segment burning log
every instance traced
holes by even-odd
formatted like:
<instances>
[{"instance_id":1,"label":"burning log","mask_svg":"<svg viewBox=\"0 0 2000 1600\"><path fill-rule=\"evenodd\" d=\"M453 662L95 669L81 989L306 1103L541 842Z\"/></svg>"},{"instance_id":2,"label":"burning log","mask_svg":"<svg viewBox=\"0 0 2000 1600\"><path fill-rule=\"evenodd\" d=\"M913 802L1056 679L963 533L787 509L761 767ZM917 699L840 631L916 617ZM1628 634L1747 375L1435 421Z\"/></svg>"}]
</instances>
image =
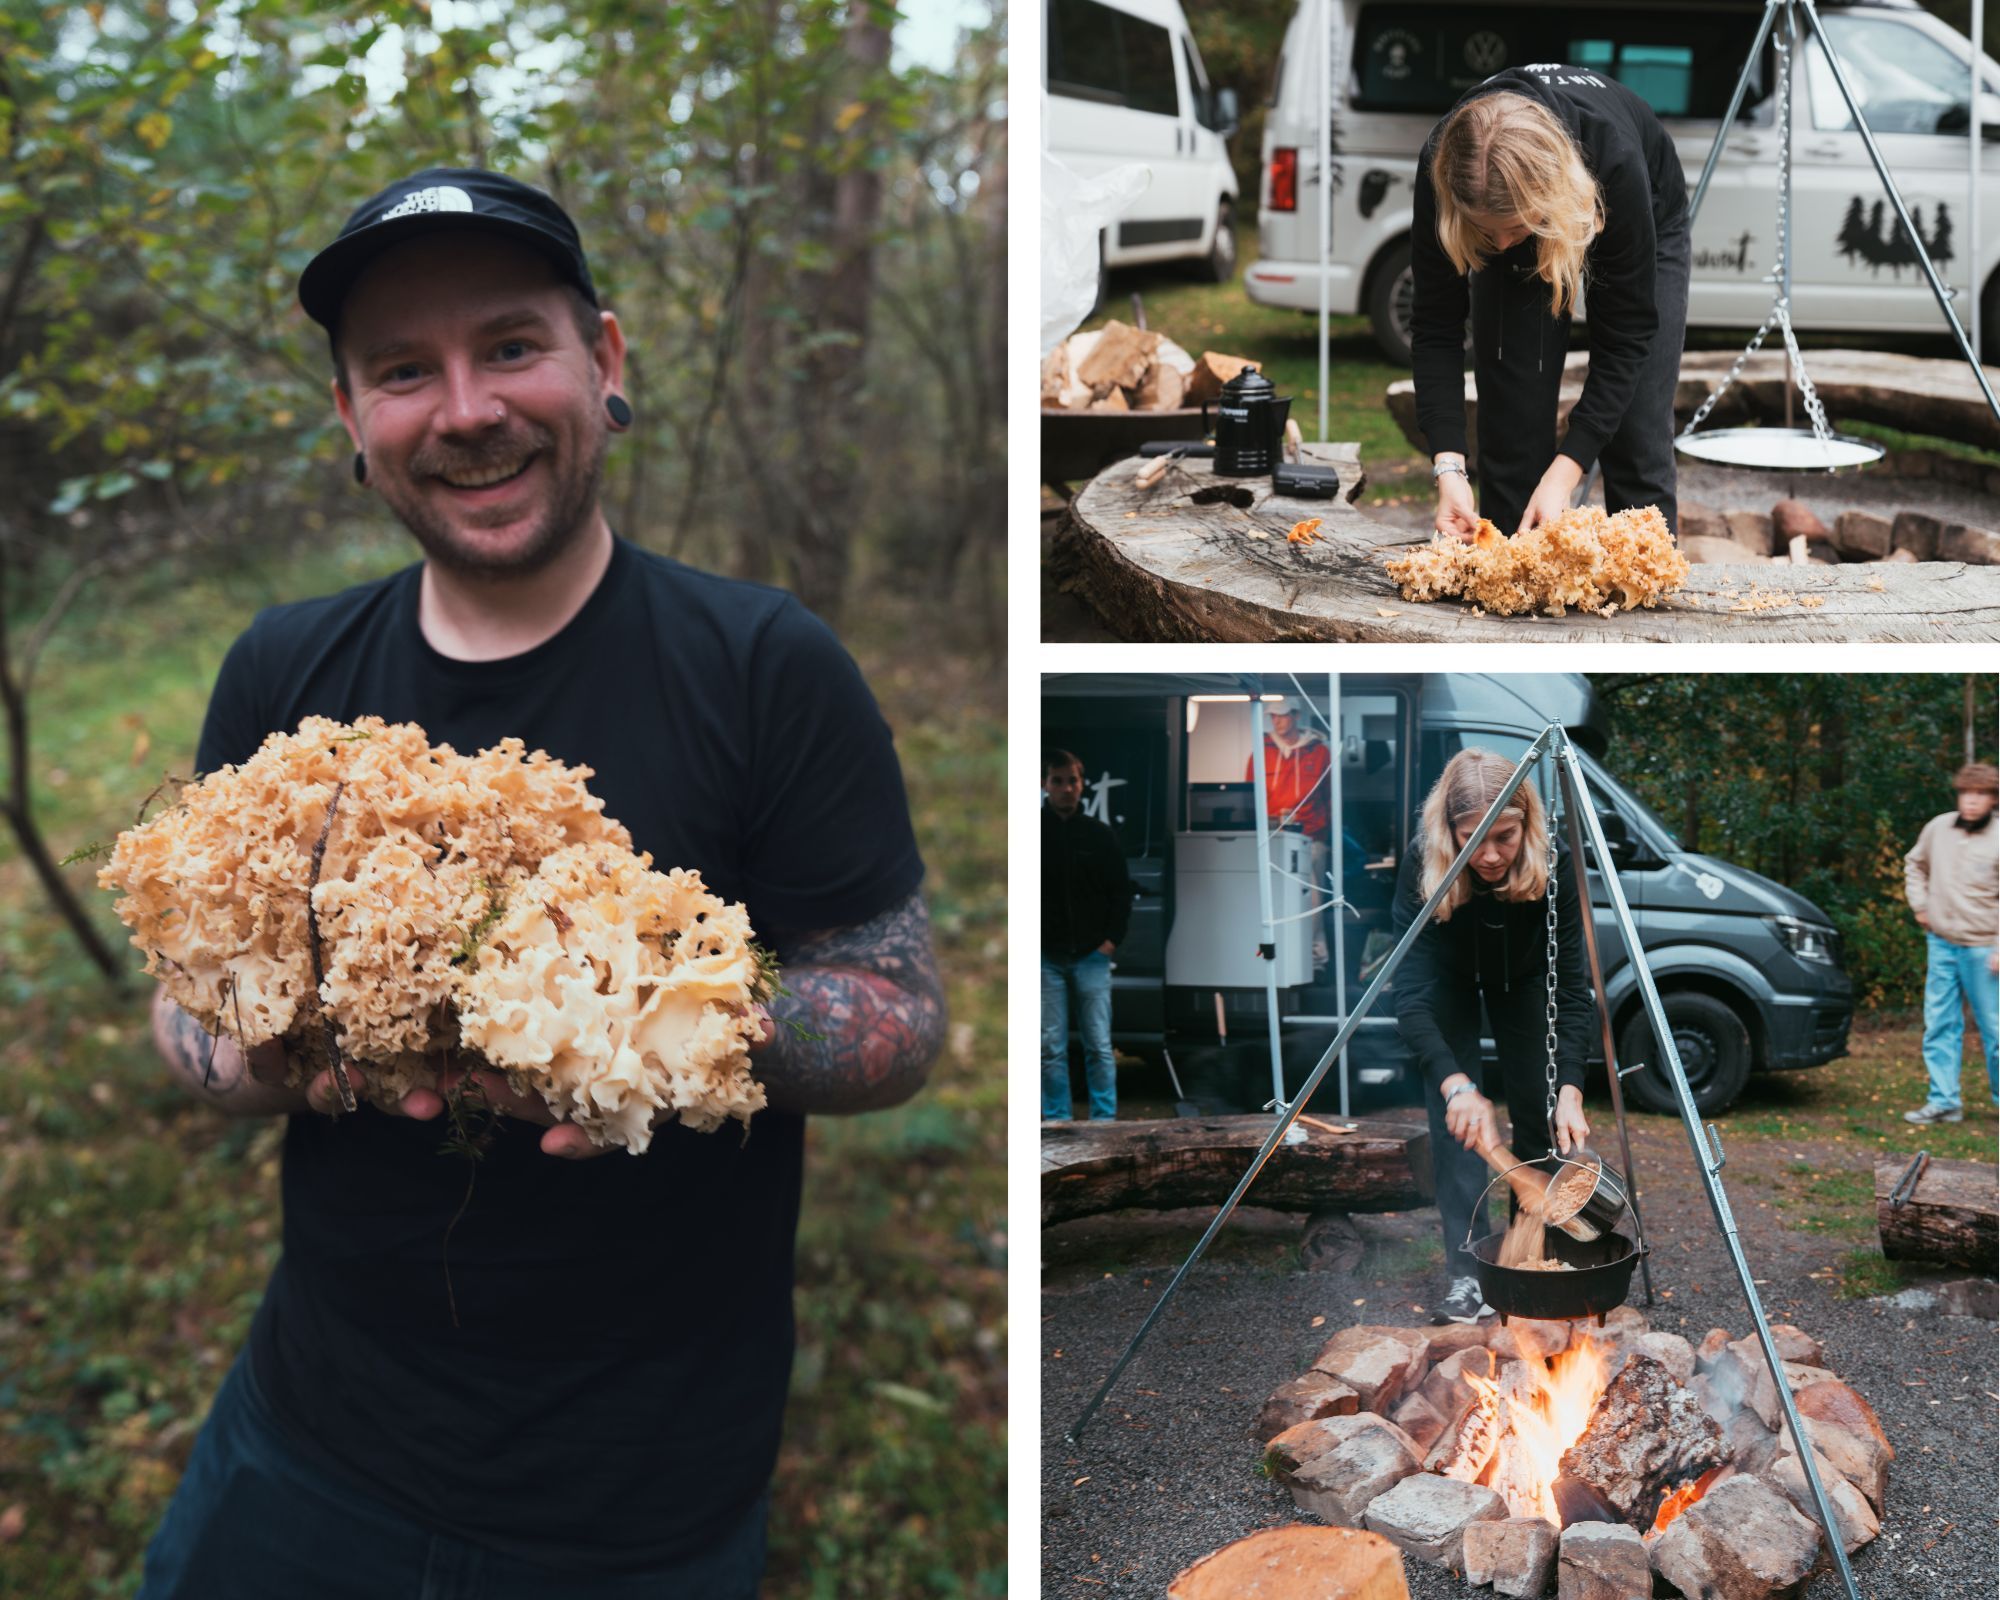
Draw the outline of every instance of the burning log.
<instances>
[{"instance_id":1,"label":"burning log","mask_svg":"<svg viewBox=\"0 0 2000 1600\"><path fill-rule=\"evenodd\" d=\"M1721 1432L1689 1390L1678 1383L1658 1360L1635 1352L1600 1395L1581 1434L1560 1459L1561 1475L1587 1484L1634 1527L1650 1526L1668 1489L1726 1460Z\"/></svg>"}]
</instances>

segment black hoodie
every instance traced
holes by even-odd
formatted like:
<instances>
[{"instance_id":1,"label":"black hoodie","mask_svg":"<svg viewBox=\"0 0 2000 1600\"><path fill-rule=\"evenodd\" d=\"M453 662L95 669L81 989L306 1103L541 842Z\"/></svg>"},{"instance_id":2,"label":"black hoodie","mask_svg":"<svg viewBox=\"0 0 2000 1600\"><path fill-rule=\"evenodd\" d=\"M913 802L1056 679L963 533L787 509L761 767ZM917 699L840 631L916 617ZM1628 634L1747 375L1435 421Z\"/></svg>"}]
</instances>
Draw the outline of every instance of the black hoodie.
<instances>
[{"instance_id":1,"label":"black hoodie","mask_svg":"<svg viewBox=\"0 0 2000 1600\"><path fill-rule=\"evenodd\" d=\"M1547 940L1545 899L1517 902L1500 900L1468 866L1469 899L1445 923L1434 920L1421 932L1395 975L1392 997L1402 1036L1431 1086L1462 1070L1479 1082L1481 1000L1492 1023L1501 1069L1508 1078L1543 1075L1546 1066ZM1582 1086L1589 1051L1598 1029L1568 851L1559 849L1557 871L1557 1060L1559 1085ZM1423 843L1420 835L1400 863L1392 921L1394 937L1400 938L1423 907Z\"/></svg>"},{"instance_id":2,"label":"black hoodie","mask_svg":"<svg viewBox=\"0 0 2000 1600\"><path fill-rule=\"evenodd\" d=\"M1495 92L1518 93L1542 104L1566 126L1600 186L1606 221L1586 257L1586 286L1593 345L1588 375L1560 450L1587 472L1624 417L1659 322L1653 301L1654 265L1658 237L1687 226L1686 182L1674 143L1643 99L1620 83L1586 69L1556 64L1505 69L1467 92L1457 104ZM1436 199L1429 175L1439 131L1434 128L1417 162L1412 233L1413 304L1411 342L1419 424L1433 453L1468 448L1463 396L1465 331L1469 307L1468 281L1455 270L1438 237ZM1537 282L1545 310L1548 287Z\"/></svg>"},{"instance_id":3,"label":"black hoodie","mask_svg":"<svg viewBox=\"0 0 2000 1600\"><path fill-rule=\"evenodd\" d=\"M1075 960L1091 953L1107 940L1115 945L1124 942L1131 912L1132 889L1123 852L1113 828L1085 814L1080 807L1066 819L1047 803L1042 808L1042 953L1060 960Z\"/></svg>"}]
</instances>

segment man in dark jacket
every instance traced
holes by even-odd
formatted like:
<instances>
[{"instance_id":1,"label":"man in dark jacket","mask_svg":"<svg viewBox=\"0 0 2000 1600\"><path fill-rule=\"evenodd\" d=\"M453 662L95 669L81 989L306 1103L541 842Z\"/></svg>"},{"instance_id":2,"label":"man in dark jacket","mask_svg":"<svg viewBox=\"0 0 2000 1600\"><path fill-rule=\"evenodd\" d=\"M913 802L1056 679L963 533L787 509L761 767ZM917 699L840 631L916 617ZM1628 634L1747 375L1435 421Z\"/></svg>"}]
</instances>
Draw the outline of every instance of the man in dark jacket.
<instances>
[{"instance_id":1,"label":"man in dark jacket","mask_svg":"<svg viewBox=\"0 0 2000 1600\"><path fill-rule=\"evenodd\" d=\"M1041 989L1042 997L1042 1115L1045 1120L1069 1120L1071 1113L1068 1041L1070 993L1074 990L1079 1030L1083 1037L1091 1119L1110 1119L1116 1116L1115 1060L1111 1042L1111 956L1126 934L1132 902L1123 852L1110 825L1085 814L1080 806L1084 775L1079 757L1065 750L1049 750L1044 756L1044 805L1041 835L1042 891Z\"/></svg>"}]
</instances>

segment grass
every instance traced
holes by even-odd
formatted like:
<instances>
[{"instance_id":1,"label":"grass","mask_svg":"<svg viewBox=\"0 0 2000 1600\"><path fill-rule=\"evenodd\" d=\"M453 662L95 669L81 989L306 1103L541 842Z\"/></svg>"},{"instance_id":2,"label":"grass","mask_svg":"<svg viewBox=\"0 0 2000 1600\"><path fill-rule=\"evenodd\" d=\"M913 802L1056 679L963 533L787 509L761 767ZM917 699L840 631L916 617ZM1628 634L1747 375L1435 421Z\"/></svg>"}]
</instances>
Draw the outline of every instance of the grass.
<instances>
[{"instance_id":1,"label":"grass","mask_svg":"<svg viewBox=\"0 0 2000 1600\"><path fill-rule=\"evenodd\" d=\"M925 1094L894 1112L812 1123L798 1249L799 1350L776 1491L767 1592L816 1600L885 1595L983 1596L1004 1594L1005 1411L1004 940L1004 676L963 657L935 623L878 609L847 632L899 738L953 1018L949 1046ZM132 1594L143 1546L173 1490L216 1387L245 1334L279 1247L278 1124L225 1122L190 1103L171 1086L148 1044L143 978L119 995L102 985L50 913L8 839L0 841L0 1457L0 1545L0 1594L83 1600ZM405 540L349 529L300 551L224 567L174 567L94 587L64 624L43 662L35 702L37 808L58 857L124 827L163 769L187 771L209 684L227 646L257 606L362 580L408 562ZM127 947L87 864L68 871L118 950Z\"/></svg>"}]
</instances>

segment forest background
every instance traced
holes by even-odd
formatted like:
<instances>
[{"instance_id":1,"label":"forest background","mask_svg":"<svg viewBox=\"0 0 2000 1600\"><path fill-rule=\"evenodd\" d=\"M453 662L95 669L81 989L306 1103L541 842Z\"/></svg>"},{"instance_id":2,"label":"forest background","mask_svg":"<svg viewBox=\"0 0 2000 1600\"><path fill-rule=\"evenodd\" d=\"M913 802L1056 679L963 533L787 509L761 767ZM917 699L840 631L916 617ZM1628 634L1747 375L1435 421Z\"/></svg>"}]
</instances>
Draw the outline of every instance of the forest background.
<instances>
[{"instance_id":1,"label":"forest background","mask_svg":"<svg viewBox=\"0 0 2000 1600\"><path fill-rule=\"evenodd\" d=\"M896 1112L813 1123L799 1252L799 1349L772 1524L771 1593L789 1596L1004 1593L1005 1332L1004 1025L1004 408L1007 147L1005 5L967 0L897 10L870 0L756 0L743 4L466 0L137 0L76 6L0 0L0 1029L0 1591L56 1599L124 1595L278 1251L277 1125L216 1119L175 1091L150 1049L139 969L89 860L167 774L185 775L220 656L258 608L379 576L413 560L415 545L349 474L323 334L295 306L296 274L358 201L428 164L489 166L549 188L578 222L602 296L626 328L635 425L611 450L604 504L621 535L704 568L788 586L840 629L898 734L952 1012L950 1043L926 1093Z\"/></svg>"}]
</instances>

